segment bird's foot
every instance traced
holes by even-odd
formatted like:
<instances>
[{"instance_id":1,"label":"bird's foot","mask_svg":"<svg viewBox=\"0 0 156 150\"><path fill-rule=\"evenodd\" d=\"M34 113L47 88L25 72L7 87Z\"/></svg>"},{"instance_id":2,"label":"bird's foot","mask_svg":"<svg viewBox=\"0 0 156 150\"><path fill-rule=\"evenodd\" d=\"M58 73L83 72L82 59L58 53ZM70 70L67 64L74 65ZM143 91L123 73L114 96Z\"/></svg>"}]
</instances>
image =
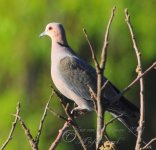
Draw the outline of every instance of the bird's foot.
<instances>
[{"instance_id":1,"label":"bird's foot","mask_svg":"<svg viewBox=\"0 0 156 150\"><path fill-rule=\"evenodd\" d=\"M82 108L78 107L74 107L76 108L72 109L71 114L76 117L86 114L88 111L89 110Z\"/></svg>"}]
</instances>

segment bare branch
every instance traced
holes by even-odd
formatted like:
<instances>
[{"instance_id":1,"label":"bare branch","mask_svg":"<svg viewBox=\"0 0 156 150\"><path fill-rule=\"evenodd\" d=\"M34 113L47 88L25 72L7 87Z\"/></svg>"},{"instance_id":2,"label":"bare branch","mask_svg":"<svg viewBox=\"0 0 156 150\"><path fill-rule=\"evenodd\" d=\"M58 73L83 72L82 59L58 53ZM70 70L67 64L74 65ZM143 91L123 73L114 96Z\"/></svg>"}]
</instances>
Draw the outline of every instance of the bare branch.
<instances>
[{"instance_id":1,"label":"bare branch","mask_svg":"<svg viewBox=\"0 0 156 150\"><path fill-rule=\"evenodd\" d=\"M63 133L64 133L65 130L68 126L69 123L73 128L75 132L75 133L79 139L79 140L81 144L84 143L79 131L79 128L76 123L73 117L72 119L71 117L68 113L68 104L66 108L65 106L64 108L66 115L67 113L68 119L58 114L51 109L49 109L51 113L59 118L60 118L66 121L62 129L60 129L58 135L53 143L52 143L50 148L48 149L50 150L54 149L58 144L59 143ZM86 147L87 146L83 145L83 148L86 149Z\"/></svg>"},{"instance_id":2,"label":"bare branch","mask_svg":"<svg viewBox=\"0 0 156 150\"><path fill-rule=\"evenodd\" d=\"M54 94L55 93L62 105L62 107L63 107L65 112L68 117L68 120L69 122L72 126L81 144L84 150L86 150L87 149L82 137L80 131L80 129L77 124L74 118L68 111L68 103L66 106L66 103L61 99L67 99L67 98L63 96L53 89Z\"/></svg>"},{"instance_id":3,"label":"bare branch","mask_svg":"<svg viewBox=\"0 0 156 150\"><path fill-rule=\"evenodd\" d=\"M94 62L97 74L97 95L96 97L97 103L96 105L94 104L97 108L97 141L96 145L97 149L99 148L100 144L101 143L104 136L103 133L101 134L103 126L104 126L104 112L101 100L102 91L106 85L108 81L107 80L105 85L101 85L104 83L102 83L103 79L103 75L105 67L107 54L108 39L110 27L113 19L116 7L115 6L112 10L112 14L109 20L105 35L104 41L104 45L102 49L101 56L100 68L96 57L94 51L90 42L88 38L88 36L85 29L83 30L88 43L89 44L92 55L92 58ZM95 99L95 94L92 90L91 93L92 96L93 94ZM101 136L102 134L102 138Z\"/></svg>"},{"instance_id":4,"label":"bare branch","mask_svg":"<svg viewBox=\"0 0 156 150\"><path fill-rule=\"evenodd\" d=\"M68 121L66 121L61 129L60 129L58 134L56 138L52 144L51 145L49 149L50 150L54 150L59 143L63 134L68 127Z\"/></svg>"},{"instance_id":5,"label":"bare branch","mask_svg":"<svg viewBox=\"0 0 156 150\"><path fill-rule=\"evenodd\" d=\"M153 144L156 140L156 138L151 139L142 149L141 147L142 150L146 149L152 145L150 144Z\"/></svg>"},{"instance_id":6,"label":"bare branch","mask_svg":"<svg viewBox=\"0 0 156 150\"><path fill-rule=\"evenodd\" d=\"M96 67L97 73L97 128L96 141L97 139L96 145L96 149L99 149L100 146L103 142L104 137L104 133L102 129L103 129L104 125L104 109L102 103L102 92L103 80L103 76L105 68L107 55L108 40L110 27L113 19L116 7L113 7L111 16L108 23L106 31L104 40L104 44L101 54L100 71L100 73Z\"/></svg>"},{"instance_id":7,"label":"bare branch","mask_svg":"<svg viewBox=\"0 0 156 150\"><path fill-rule=\"evenodd\" d=\"M142 78L148 73L153 70L156 66L156 62L154 62L151 66L146 69L142 74L138 76L125 88L116 96L112 98L111 97L112 104L121 98L126 92L132 88L132 86L134 86L140 79L141 78Z\"/></svg>"},{"instance_id":8,"label":"bare branch","mask_svg":"<svg viewBox=\"0 0 156 150\"><path fill-rule=\"evenodd\" d=\"M115 5L112 10L112 13L108 23L105 35L104 39L104 43L101 55L101 60L100 67L103 71L105 68L107 58L107 54L108 40L110 29L111 23L112 23L116 8Z\"/></svg>"},{"instance_id":9,"label":"bare branch","mask_svg":"<svg viewBox=\"0 0 156 150\"><path fill-rule=\"evenodd\" d=\"M137 75L137 79L136 77L125 89L121 92L122 95L130 89L131 89L132 86L137 83L140 79L141 78L142 78L154 68L156 67L156 62L154 62L151 66L146 69L143 73L138 76Z\"/></svg>"},{"instance_id":10,"label":"bare branch","mask_svg":"<svg viewBox=\"0 0 156 150\"><path fill-rule=\"evenodd\" d=\"M106 128L106 127L112 123L119 118L120 118L124 115L122 114L121 114L117 116L108 121L105 125L105 130Z\"/></svg>"},{"instance_id":11,"label":"bare branch","mask_svg":"<svg viewBox=\"0 0 156 150\"><path fill-rule=\"evenodd\" d=\"M72 115L68 112L68 107L66 107L65 112L68 117L68 119L74 130L84 150L86 150L87 149L82 137L80 131L80 129L77 124L75 120Z\"/></svg>"},{"instance_id":12,"label":"bare branch","mask_svg":"<svg viewBox=\"0 0 156 150\"><path fill-rule=\"evenodd\" d=\"M107 126L111 124L111 122L112 124L114 120L115 121L117 119L122 117L124 115L122 114L120 115L119 115L111 119L111 120L106 123L102 129L102 130L101 134L104 134L105 133L104 137L105 136L107 140L109 140L108 136L106 132L106 130ZM103 135L101 135L101 136L102 136Z\"/></svg>"},{"instance_id":13,"label":"bare branch","mask_svg":"<svg viewBox=\"0 0 156 150\"><path fill-rule=\"evenodd\" d=\"M143 78L140 78L140 117L138 130L138 134L136 143L135 150L140 150L141 146L142 138L143 131L144 121L144 98L143 94L144 90L143 83ZM130 16L127 9L125 9L125 14L126 20L125 20L128 26L131 36L133 44L134 49L136 54L138 65L136 70L137 70L138 75L139 77L142 73L141 55L140 51L138 49L137 45L133 31L132 26L130 20Z\"/></svg>"},{"instance_id":14,"label":"bare branch","mask_svg":"<svg viewBox=\"0 0 156 150\"><path fill-rule=\"evenodd\" d=\"M51 100L53 95L53 91L52 94L51 94L49 99L44 110L44 112L41 119L39 126L38 132L36 137L35 140L35 141L38 146L40 136L42 131L43 125L44 122L47 115L47 111Z\"/></svg>"},{"instance_id":15,"label":"bare branch","mask_svg":"<svg viewBox=\"0 0 156 150\"><path fill-rule=\"evenodd\" d=\"M18 121L18 117L17 116L19 115L20 111L20 104L18 101L16 109L16 114L14 122L12 122L12 127L10 131L9 135L7 139L0 149L0 150L4 150L4 149L8 144L10 142L12 138L13 133L15 129L16 125Z\"/></svg>"}]
</instances>

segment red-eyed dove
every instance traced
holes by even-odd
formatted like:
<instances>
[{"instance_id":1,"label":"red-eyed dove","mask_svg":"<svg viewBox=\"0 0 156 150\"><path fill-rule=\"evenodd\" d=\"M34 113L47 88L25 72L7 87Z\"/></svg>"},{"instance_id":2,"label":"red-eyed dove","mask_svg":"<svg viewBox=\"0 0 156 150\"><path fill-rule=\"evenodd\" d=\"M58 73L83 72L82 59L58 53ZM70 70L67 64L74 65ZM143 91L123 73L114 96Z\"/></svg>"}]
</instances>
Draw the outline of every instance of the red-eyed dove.
<instances>
[{"instance_id":1,"label":"red-eyed dove","mask_svg":"<svg viewBox=\"0 0 156 150\"><path fill-rule=\"evenodd\" d=\"M59 23L49 23L46 27L44 32L40 34L40 37L46 35L47 35L51 38L52 42L51 55L51 73L52 79L56 87L63 95L69 99L74 101L77 105L77 107L73 111L84 110L90 111L94 110L93 103L90 92L89 91L89 86L96 94L97 84L97 77L95 69L75 54L68 44L63 26ZM112 102L112 98L118 95L119 94L119 90L109 82L108 82L102 95L105 101L106 106L106 110L116 116L123 114L123 116L119 119L126 127L132 131L136 131L135 130L138 124L139 114L139 110L138 108L123 97L120 98L117 102L113 103ZM104 81L105 83L106 79L104 76Z\"/></svg>"}]
</instances>

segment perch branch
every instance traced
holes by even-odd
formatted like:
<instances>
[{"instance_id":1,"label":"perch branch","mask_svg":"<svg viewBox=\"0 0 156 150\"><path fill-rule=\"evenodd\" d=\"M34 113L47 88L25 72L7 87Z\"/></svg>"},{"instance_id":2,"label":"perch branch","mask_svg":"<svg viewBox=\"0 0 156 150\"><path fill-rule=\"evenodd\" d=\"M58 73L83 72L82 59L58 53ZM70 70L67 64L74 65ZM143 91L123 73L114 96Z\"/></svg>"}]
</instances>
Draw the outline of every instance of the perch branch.
<instances>
[{"instance_id":1,"label":"perch branch","mask_svg":"<svg viewBox=\"0 0 156 150\"><path fill-rule=\"evenodd\" d=\"M80 131L80 129L77 124L75 120L72 115L68 112L68 104L67 104L61 99L68 99L66 98L62 95L58 93L58 92L53 89L53 91L56 95L61 103L63 108L64 108L64 110L68 118L68 122L70 123L74 130L76 135L77 135L78 138L84 150L86 150L87 149L82 137Z\"/></svg>"},{"instance_id":2,"label":"perch branch","mask_svg":"<svg viewBox=\"0 0 156 150\"><path fill-rule=\"evenodd\" d=\"M142 141L142 137L144 124L144 98L143 94L144 90L143 83L143 78L140 78L140 115L139 126L137 130L138 134L136 143L135 150L140 150ZM130 16L127 9L125 9L125 15L126 19L125 19L129 29L131 36L133 44L133 47L135 51L137 59L138 65L136 71L138 74L139 77L142 73L141 55L141 54L137 46L136 40L133 32L132 26L130 20Z\"/></svg>"},{"instance_id":3,"label":"perch branch","mask_svg":"<svg viewBox=\"0 0 156 150\"><path fill-rule=\"evenodd\" d=\"M78 138L84 150L87 150L86 146L83 140L82 136L80 132L80 129L77 124L75 120L72 115L68 112L68 106L64 109L65 111L65 112L68 117L68 119L74 130L76 135L77 135Z\"/></svg>"},{"instance_id":4,"label":"perch branch","mask_svg":"<svg viewBox=\"0 0 156 150\"><path fill-rule=\"evenodd\" d=\"M18 117L17 116L19 115L20 111L20 104L18 101L16 109L16 114L14 122L12 123L12 127L10 131L9 135L7 139L4 143L0 149L0 150L4 150L4 149L8 144L10 142L12 138L13 133L15 129L16 125L18 121Z\"/></svg>"}]
</instances>

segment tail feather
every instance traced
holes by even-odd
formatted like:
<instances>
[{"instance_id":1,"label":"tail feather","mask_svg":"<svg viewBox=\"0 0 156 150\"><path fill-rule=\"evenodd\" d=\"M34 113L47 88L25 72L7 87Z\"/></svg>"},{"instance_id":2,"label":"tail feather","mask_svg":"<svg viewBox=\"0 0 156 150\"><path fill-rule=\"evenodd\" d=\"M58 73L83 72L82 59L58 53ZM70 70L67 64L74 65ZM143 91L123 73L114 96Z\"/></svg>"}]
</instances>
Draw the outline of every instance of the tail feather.
<instances>
[{"instance_id":1,"label":"tail feather","mask_svg":"<svg viewBox=\"0 0 156 150\"><path fill-rule=\"evenodd\" d=\"M117 120L120 120L128 129L130 131L136 136L137 134L137 130L140 113L138 108L133 104L126 99L125 97L120 97L122 98L118 101L114 103L106 109L114 116L116 116L123 115Z\"/></svg>"}]
</instances>

